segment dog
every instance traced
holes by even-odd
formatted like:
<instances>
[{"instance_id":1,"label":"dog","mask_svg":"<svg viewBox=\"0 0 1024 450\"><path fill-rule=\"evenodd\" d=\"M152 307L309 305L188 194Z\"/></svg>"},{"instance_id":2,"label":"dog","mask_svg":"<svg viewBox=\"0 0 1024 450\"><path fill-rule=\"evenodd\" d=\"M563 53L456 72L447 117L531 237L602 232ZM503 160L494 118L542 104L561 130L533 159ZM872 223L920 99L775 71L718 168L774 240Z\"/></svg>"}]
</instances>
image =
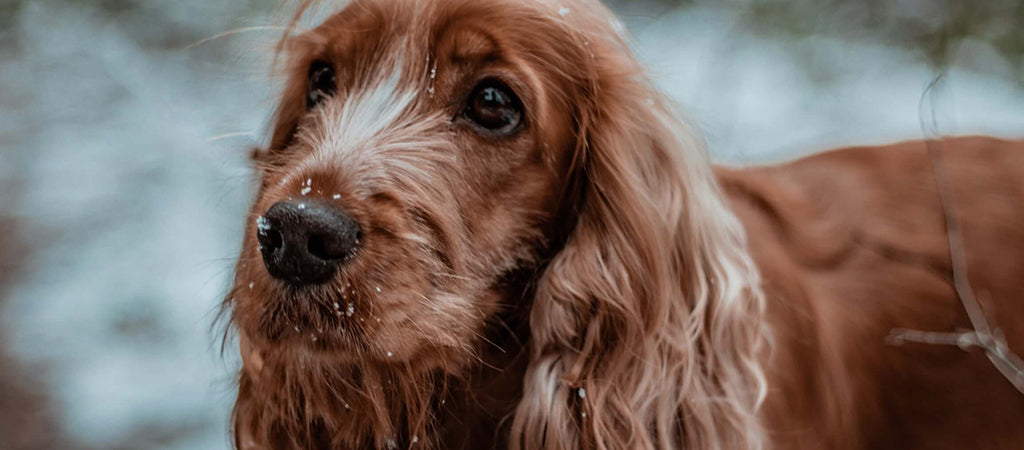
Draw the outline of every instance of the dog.
<instances>
[{"instance_id":1,"label":"dog","mask_svg":"<svg viewBox=\"0 0 1024 450\"><path fill-rule=\"evenodd\" d=\"M242 449L484 449L1020 449L1024 444L1024 396L989 358L1024 346L1024 142L968 137L831 151L779 166L738 169L711 166L698 137L653 87L629 49L623 26L595 0L353 0L309 32L289 32L280 45L280 65L287 77L267 148L254 154L261 181L247 224L233 285L225 303L244 359L233 417L235 446ZM979 330L958 288L961 275L970 282L991 328ZM927 340L960 332L964 349ZM313 6L305 2L289 29Z\"/></svg>"}]
</instances>

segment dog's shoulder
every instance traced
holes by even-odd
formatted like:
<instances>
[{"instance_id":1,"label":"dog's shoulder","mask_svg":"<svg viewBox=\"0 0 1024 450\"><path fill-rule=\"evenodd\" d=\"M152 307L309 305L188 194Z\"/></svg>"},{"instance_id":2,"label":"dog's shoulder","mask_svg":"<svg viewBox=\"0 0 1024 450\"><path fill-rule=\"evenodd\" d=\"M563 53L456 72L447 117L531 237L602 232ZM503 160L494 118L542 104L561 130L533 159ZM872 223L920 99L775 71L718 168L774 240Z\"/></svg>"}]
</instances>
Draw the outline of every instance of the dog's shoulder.
<instances>
[{"instance_id":1,"label":"dog's shoulder","mask_svg":"<svg viewBox=\"0 0 1024 450\"><path fill-rule=\"evenodd\" d=\"M967 233L972 229L978 234L995 231L1024 241L1024 141L1009 141L986 137L963 137L930 142L912 141L883 146L845 148L817 154L781 165L740 169L717 168L718 178L735 211L749 231L761 238L770 237L788 248L793 257L808 265L816 266L837 264L857 246L869 244L938 261L947 259L948 249L945 220L929 146L939 154L935 160L948 174L948 188L953 194L954 208Z\"/></svg>"}]
</instances>

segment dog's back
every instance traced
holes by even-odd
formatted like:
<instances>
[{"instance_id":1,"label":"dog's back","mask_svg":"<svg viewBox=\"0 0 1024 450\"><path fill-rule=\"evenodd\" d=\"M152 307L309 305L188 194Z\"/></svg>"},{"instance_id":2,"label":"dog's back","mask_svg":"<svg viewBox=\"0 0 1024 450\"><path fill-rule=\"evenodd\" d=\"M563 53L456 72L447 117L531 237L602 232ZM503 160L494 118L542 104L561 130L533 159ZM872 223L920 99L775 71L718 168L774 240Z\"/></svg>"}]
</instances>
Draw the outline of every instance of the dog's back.
<instances>
[{"instance_id":1,"label":"dog's back","mask_svg":"<svg viewBox=\"0 0 1024 450\"><path fill-rule=\"evenodd\" d=\"M817 155L780 166L742 170L721 169L718 177L749 234L750 247L763 274L773 338L772 355L766 355L770 392L763 412L768 433L778 448L1018 449L1024 447L1024 396L992 365L982 349L892 340L893 329L949 333L973 328L955 289L945 213L952 213L961 227L970 284L983 306L989 323L1003 333L1011 351L1024 351L1024 142L970 137L931 142L910 142L881 147L852 148ZM928 146L936 151L943 189L952 199L944 208Z\"/></svg>"}]
</instances>

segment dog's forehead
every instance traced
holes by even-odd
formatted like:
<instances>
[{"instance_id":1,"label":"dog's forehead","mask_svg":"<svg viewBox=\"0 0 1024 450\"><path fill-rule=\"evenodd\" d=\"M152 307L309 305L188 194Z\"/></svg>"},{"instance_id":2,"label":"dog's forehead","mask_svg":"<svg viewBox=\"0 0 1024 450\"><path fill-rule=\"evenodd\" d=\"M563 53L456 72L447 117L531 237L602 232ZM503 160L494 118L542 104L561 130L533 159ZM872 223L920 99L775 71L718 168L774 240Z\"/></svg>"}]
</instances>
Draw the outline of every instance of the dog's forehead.
<instances>
[{"instance_id":1,"label":"dog's forehead","mask_svg":"<svg viewBox=\"0 0 1024 450\"><path fill-rule=\"evenodd\" d=\"M481 6L489 0L475 0L479 3L448 0L426 1L392 0L356 0L329 16L319 26L298 40L304 45L297 54L306 55L300 63L307 66L309 58L331 61L337 68L342 91L371 89L384 80L397 78L398 84L406 86L424 83L423 77L436 67L439 59L478 59L494 52L496 46L487 29L473 20L488 9Z\"/></svg>"},{"instance_id":2,"label":"dog's forehead","mask_svg":"<svg viewBox=\"0 0 1024 450\"><path fill-rule=\"evenodd\" d=\"M379 52L409 51L422 50L425 45L439 45L454 35L461 40L459 50L472 51L474 46L487 45L487 35L498 34L510 39L540 32L530 26L543 22L565 25L582 33L590 33L596 16L604 16L606 9L593 0L356 0L348 3L328 17L316 30L317 39L331 51L344 55L356 52L361 48L371 48ZM615 20L611 15L606 20ZM544 27L550 30L558 27Z\"/></svg>"}]
</instances>

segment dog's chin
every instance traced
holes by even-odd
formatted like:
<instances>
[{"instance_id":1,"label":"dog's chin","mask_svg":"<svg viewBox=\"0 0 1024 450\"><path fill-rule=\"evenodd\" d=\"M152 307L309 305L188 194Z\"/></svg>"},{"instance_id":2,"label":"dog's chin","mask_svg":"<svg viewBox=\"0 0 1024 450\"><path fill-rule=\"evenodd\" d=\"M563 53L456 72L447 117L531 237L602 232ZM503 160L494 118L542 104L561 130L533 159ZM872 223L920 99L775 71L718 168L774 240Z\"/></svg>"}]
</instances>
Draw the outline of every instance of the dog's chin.
<instances>
[{"instance_id":1,"label":"dog's chin","mask_svg":"<svg viewBox=\"0 0 1024 450\"><path fill-rule=\"evenodd\" d=\"M453 362L466 359L467 355L461 349L431 344L429 339L415 338L409 333L381 334L370 336L353 331L314 331L282 327L282 331L269 334L257 332L251 340L251 351L257 353L261 359L271 359L279 363L309 365L365 365L384 366L393 365L427 370L451 366Z\"/></svg>"},{"instance_id":2,"label":"dog's chin","mask_svg":"<svg viewBox=\"0 0 1024 450\"><path fill-rule=\"evenodd\" d=\"M318 360L342 363L356 363L367 358L365 349L367 345L357 338L325 333L285 332L280 335L267 337L260 340L258 346L263 353L270 355L277 355L281 358L293 358L297 360Z\"/></svg>"}]
</instances>

